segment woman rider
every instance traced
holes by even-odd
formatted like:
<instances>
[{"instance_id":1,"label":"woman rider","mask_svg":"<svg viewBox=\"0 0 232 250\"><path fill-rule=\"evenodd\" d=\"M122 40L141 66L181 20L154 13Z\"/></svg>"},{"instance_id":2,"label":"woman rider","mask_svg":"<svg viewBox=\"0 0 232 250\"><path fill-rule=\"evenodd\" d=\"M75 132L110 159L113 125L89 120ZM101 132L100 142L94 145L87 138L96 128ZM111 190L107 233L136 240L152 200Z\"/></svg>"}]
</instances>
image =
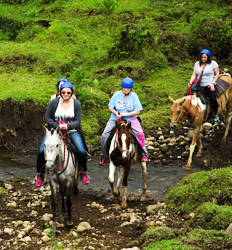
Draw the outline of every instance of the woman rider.
<instances>
[{"instance_id":1,"label":"woman rider","mask_svg":"<svg viewBox=\"0 0 232 250\"><path fill-rule=\"evenodd\" d=\"M219 118L217 114L218 104L216 99L215 86L219 76L219 67L216 61L212 60L211 59L211 52L207 49L203 49L200 53L200 60L195 63L193 73L189 83L188 85L190 88L193 82L199 74L203 71L200 82L200 86L203 90L205 94L209 98L211 106L215 114L214 123L216 125L218 124L218 120Z\"/></svg>"},{"instance_id":2,"label":"woman rider","mask_svg":"<svg viewBox=\"0 0 232 250\"><path fill-rule=\"evenodd\" d=\"M108 159L104 158L104 152L106 144L112 130L116 125L116 121L121 118L123 118L131 122L131 126L135 136L136 136L137 140L142 148L144 152L141 156L141 161L147 162L148 160L147 155L146 157L147 151L145 145L145 138L144 133L137 116L143 108L138 97L136 93L133 92L133 80L128 77L123 79L121 84L122 90L116 92L112 97L108 105L111 115L110 119L109 119L102 135L101 142L101 159L99 165L104 166L108 161Z\"/></svg>"},{"instance_id":3,"label":"woman rider","mask_svg":"<svg viewBox=\"0 0 232 250\"><path fill-rule=\"evenodd\" d=\"M84 172L83 176L84 184L89 184L90 182L87 172L87 163L86 152L85 147L80 134L81 128L80 130L81 116L82 110L80 102L77 100L72 98L73 92L73 88L72 84L68 82L64 82L60 87L60 97L53 99L49 104L45 116L45 121L48 125L48 129L55 128L59 126L60 129L68 132L70 136L71 140L75 147L77 153L78 159L82 167Z\"/></svg>"}]
</instances>

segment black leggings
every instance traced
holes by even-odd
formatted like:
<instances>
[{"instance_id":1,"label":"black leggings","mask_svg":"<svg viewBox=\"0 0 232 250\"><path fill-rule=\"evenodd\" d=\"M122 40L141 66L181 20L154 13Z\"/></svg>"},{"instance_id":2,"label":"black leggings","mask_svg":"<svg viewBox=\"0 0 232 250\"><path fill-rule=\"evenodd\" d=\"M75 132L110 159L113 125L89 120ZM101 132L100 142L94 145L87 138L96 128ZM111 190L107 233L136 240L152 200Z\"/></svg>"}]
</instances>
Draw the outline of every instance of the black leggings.
<instances>
[{"instance_id":1,"label":"black leggings","mask_svg":"<svg viewBox=\"0 0 232 250\"><path fill-rule=\"evenodd\" d=\"M202 87L202 88L204 91L205 95L209 97L210 103L213 110L216 116L217 113L218 105L216 98L216 93L215 91L211 91L209 87L207 85L206 87Z\"/></svg>"}]
</instances>

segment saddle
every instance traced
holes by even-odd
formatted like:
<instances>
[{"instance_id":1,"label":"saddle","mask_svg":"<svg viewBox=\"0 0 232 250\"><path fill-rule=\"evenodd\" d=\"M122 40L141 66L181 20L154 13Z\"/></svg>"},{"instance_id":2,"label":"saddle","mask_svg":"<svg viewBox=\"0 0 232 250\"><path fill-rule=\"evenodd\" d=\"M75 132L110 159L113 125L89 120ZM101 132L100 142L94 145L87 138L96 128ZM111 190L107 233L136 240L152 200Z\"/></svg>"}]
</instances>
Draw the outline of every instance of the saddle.
<instances>
[{"instance_id":1,"label":"saddle","mask_svg":"<svg viewBox=\"0 0 232 250\"><path fill-rule=\"evenodd\" d=\"M105 146L104 151L104 156L105 158L109 158L109 151L111 142L114 135L116 131L116 125L112 130L108 139ZM135 135L134 134L132 130L130 131L131 135L131 143L134 144L138 151L138 155L142 155L140 154L145 153L143 149L138 142Z\"/></svg>"}]
</instances>

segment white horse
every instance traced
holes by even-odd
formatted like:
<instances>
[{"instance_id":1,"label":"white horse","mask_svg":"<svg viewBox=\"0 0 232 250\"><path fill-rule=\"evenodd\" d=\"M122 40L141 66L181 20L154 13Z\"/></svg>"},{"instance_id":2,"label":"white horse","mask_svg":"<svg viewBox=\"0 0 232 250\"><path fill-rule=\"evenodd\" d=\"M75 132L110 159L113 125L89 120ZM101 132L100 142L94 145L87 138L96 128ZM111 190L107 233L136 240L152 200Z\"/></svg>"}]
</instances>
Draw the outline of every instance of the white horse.
<instances>
[{"instance_id":1,"label":"white horse","mask_svg":"<svg viewBox=\"0 0 232 250\"><path fill-rule=\"evenodd\" d=\"M66 222L68 227L73 225L71 217L72 197L72 193L78 194L77 182L78 164L75 163L75 153L68 150L66 140L66 133L62 134L58 126L57 128L50 131L45 128L46 132L46 138L44 144L44 154L46 162L45 169L49 176L50 187L52 192L51 197L51 203L53 211L53 215L52 236L55 237L56 235L56 220L57 198L57 190L58 186L61 195L62 203L62 214L61 219L62 223ZM66 219L66 208L68 217ZM65 196L66 198L66 207L65 204Z\"/></svg>"},{"instance_id":2,"label":"white horse","mask_svg":"<svg viewBox=\"0 0 232 250\"><path fill-rule=\"evenodd\" d=\"M131 133L130 129L132 124L130 123L117 123L116 127L116 131L111 141L109 152L110 159L109 168L109 175L108 179L110 183L114 199L120 195L119 187L123 178L123 188L122 207L125 208L127 204L126 203L126 194L128 182L128 177L133 157L136 162L139 168L142 169L143 177L143 189L142 196L146 196L147 185L146 182L147 170L146 163L141 161L138 156L138 146L135 141L135 144L131 142ZM118 178L116 186L114 186L114 174L117 166Z\"/></svg>"}]
</instances>

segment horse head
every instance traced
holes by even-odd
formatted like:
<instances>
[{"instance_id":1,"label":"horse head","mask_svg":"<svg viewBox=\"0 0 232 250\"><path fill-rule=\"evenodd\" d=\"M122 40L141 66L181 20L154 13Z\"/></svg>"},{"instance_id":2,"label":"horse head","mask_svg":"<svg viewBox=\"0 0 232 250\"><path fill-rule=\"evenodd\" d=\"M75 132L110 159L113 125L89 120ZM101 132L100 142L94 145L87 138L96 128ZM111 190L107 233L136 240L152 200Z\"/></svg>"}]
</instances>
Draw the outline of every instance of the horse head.
<instances>
[{"instance_id":1,"label":"horse head","mask_svg":"<svg viewBox=\"0 0 232 250\"><path fill-rule=\"evenodd\" d=\"M60 130L58 126L56 129L51 129L51 131L50 131L46 128L45 127L46 134L46 138L44 144L44 155L46 162L45 166L46 170L53 170L53 169L55 165L54 163L56 159L59 154L60 146L61 145Z\"/></svg>"},{"instance_id":2,"label":"horse head","mask_svg":"<svg viewBox=\"0 0 232 250\"><path fill-rule=\"evenodd\" d=\"M119 147L122 149L120 150L122 154L122 159L129 160L131 157L131 150L130 146L131 142L131 135L130 131L131 127L131 123L129 122L125 123L117 123L117 125L116 127L118 131L118 137Z\"/></svg>"},{"instance_id":3,"label":"horse head","mask_svg":"<svg viewBox=\"0 0 232 250\"><path fill-rule=\"evenodd\" d=\"M173 127L177 127L178 122L184 117L185 113L184 109L183 107L186 99L184 98L183 98L176 100L173 99L169 96L170 101L173 103L170 109L171 113L171 121L170 126Z\"/></svg>"}]
</instances>

